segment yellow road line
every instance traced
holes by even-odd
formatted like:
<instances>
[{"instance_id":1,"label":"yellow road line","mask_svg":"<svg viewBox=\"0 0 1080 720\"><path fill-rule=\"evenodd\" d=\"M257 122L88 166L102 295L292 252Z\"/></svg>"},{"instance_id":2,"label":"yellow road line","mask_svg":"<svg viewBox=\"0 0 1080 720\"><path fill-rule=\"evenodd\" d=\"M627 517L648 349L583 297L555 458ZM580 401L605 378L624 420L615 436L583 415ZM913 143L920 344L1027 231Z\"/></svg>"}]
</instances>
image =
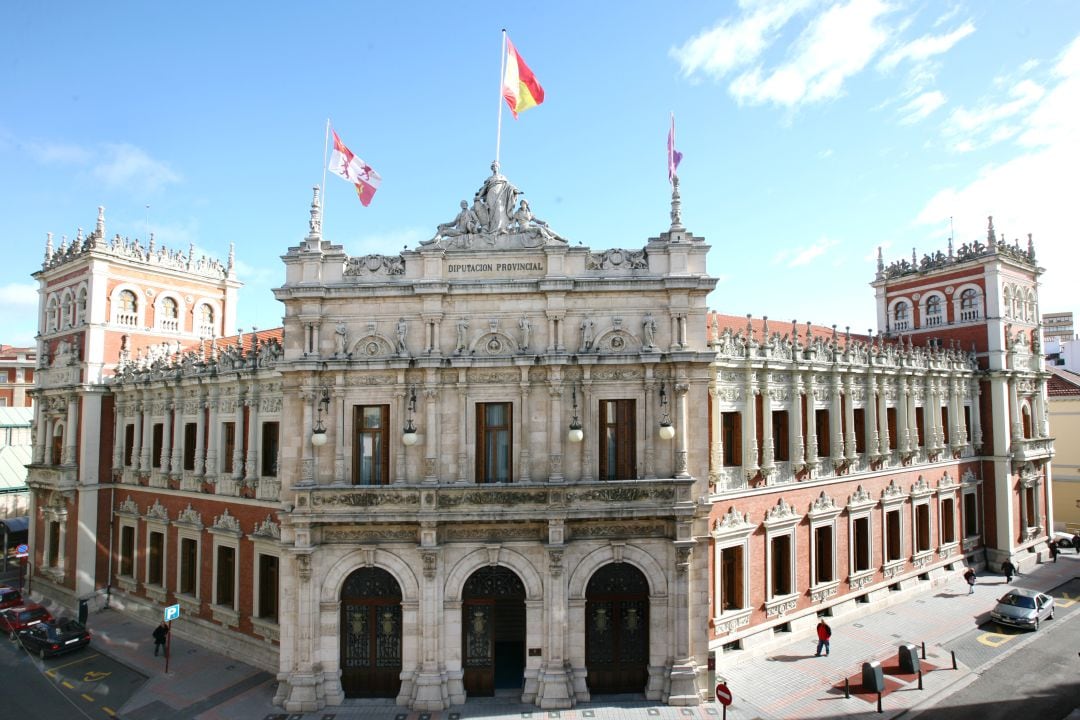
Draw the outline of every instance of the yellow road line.
<instances>
[{"instance_id":1,"label":"yellow road line","mask_svg":"<svg viewBox=\"0 0 1080 720\"><path fill-rule=\"evenodd\" d=\"M106 706L102 706L102 710L110 716L115 718L116 714L115 711L114 711L110 708Z\"/></svg>"},{"instance_id":2,"label":"yellow road line","mask_svg":"<svg viewBox=\"0 0 1080 720\"><path fill-rule=\"evenodd\" d=\"M65 680L66 681L61 681L61 684L65 687L69 689L75 689L75 686Z\"/></svg>"},{"instance_id":3,"label":"yellow road line","mask_svg":"<svg viewBox=\"0 0 1080 720\"><path fill-rule=\"evenodd\" d=\"M89 702L94 702L95 700L93 697L87 694L84 693L80 695L83 699Z\"/></svg>"},{"instance_id":4,"label":"yellow road line","mask_svg":"<svg viewBox=\"0 0 1080 720\"><path fill-rule=\"evenodd\" d=\"M46 673L52 675L57 670L87 661L102 656L99 654L92 654L94 655L85 656L71 662L60 665L54 666Z\"/></svg>"},{"instance_id":5,"label":"yellow road line","mask_svg":"<svg viewBox=\"0 0 1080 720\"><path fill-rule=\"evenodd\" d=\"M56 675L56 671L54 670L48 670L44 673L48 676L55 679Z\"/></svg>"}]
</instances>

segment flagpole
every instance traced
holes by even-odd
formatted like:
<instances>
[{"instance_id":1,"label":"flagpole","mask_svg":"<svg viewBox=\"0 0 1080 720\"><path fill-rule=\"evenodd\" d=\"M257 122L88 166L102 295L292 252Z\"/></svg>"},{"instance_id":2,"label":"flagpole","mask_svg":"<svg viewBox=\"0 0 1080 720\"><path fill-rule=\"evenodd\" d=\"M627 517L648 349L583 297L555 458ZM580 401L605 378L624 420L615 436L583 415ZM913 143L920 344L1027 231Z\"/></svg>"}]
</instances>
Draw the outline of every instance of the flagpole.
<instances>
[{"instance_id":1,"label":"flagpole","mask_svg":"<svg viewBox=\"0 0 1080 720\"><path fill-rule=\"evenodd\" d=\"M501 122L503 110L502 84L505 71L506 53L506 43L507 33L504 27L502 30L500 67L499 84L497 136L495 158L495 162L499 163L501 139Z\"/></svg>"},{"instance_id":2,"label":"flagpole","mask_svg":"<svg viewBox=\"0 0 1080 720\"><path fill-rule=\"evenodd\" d=\"M322 184L320 190L322 197L322 212L324 220L325 218L325 208L326 200L325 183L328 161L327 157L328 151L328 143L331 124L329 116L326 122L326 129L324 139L324 148L322 180Z\"/></svg>"}]
</instances>

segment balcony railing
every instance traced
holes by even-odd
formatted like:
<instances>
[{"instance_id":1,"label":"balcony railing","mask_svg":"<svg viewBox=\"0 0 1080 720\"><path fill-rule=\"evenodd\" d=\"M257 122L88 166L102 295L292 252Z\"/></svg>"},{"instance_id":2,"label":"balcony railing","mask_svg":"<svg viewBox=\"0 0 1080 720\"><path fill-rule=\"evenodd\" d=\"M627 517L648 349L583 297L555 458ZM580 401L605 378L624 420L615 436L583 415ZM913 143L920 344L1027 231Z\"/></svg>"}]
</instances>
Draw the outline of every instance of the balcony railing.
<instances>
[{"instance_id":1,"label":"balcony railing","mask_svg":"<svg viewBox=\"0 0 1080 720\"><path fill-rule=\"evenodd\" d=\"M1013 440L1012 447L1013 459L1018 462L1029 462L1041 460L1049 460L1054 457L1054 438L1034 438L1032 439L1025 439Z\"/></svg>"}]
</instances>

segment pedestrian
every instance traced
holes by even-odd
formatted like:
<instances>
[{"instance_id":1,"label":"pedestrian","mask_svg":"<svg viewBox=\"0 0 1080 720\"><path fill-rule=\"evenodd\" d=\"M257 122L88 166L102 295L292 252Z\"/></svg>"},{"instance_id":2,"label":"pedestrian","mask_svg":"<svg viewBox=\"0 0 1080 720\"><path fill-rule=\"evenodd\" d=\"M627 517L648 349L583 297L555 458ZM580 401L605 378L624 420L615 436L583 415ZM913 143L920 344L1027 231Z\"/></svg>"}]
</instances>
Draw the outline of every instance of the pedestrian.
<instances>
[{"instance_id":1,"label":"pedestrian","mask_svg":"<svg viewBox=\"0 0 1080 720\"><path fill-rule=\"evenodd\" d=\"M976 581L976 574L973 568L969 567L963 576L965 580L969 586L969 595L974 593L974 589Z\"/></svg>"},{"instance_id":2,"label":"pedestrian","mask_svg":"<svg viewBox=\"0 0 1080 720\"><path fill-rule=\"evenodd\" d=\"M817 632L818 642L815 657L820 657L823 649L827 657L830 652L830 647L831 629L824 619L820 619L817 628Z\"/></svg>"},{"instance_id":3,"label":"pedestrian","mask_svg":"<svg viewBox=\"0 0 1080 720\"><path fill-rule=\"evenodd\" d=\"M1059 552L1059 550L1056 544L1052 538L1047 541L1048 546L1050 558L1056 563Z\"/></svg>"},{"instance_id":4,"label":"pedestrian","mask_svg":"<svg viewBox=\"0 0 1080 720\"><path fill-rule=\"evenodd\" d=\"M160 648L164 654L164 647L170 631L169 627L163 620L154 630L152 634L154 641L154 655L157 656Z\"/></svg>"},{"instance_id":5,"label":"pedestrian","mask_svg":"<svg viewBox=\"0 0 1080 720\"><path fill-rule=\"evenodd\" d=\"M1080 554L1080 533L1078 533L1073 535L1072 540L1072 545L1077 554Z\"/></svg>"},{"instance_id":6,"label":"pedestrian","mask_svg":"<svg viewBox=\"0 0 1080 720\"><path fill-rule=\"evenodd\" d=\"M1001 571L1006 577L1006 582L1011 584L1013 576L1016 572L1015 566L1010 559L1006 559L1001 566Z\"/></svg>"}]
</instances>

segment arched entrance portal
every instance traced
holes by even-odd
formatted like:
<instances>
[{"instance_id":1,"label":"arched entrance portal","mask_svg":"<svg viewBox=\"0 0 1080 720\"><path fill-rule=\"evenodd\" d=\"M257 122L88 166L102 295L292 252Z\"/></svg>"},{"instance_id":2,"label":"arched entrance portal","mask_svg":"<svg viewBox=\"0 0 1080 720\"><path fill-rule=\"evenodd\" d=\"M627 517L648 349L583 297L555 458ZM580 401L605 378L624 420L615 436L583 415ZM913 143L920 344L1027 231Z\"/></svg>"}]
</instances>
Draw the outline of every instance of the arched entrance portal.
<instances>
[{"instance_id":1,"label":"arched entrance portal","mask_svg":"<svg viewBox=\"0 0 1080 720\"><path fill-rule=\"evenodd\" d=\"M341 593L341 684L345 696L351 698L396 697L399 693L402 664L402 594L399 584L387 571L377 568L363 568L355 571L346 578Z\"/></svg>"},{"instance_id":2,"label":"arched entrance portal","mask_svg":"<svg viewBox=\"0 0 1080 720\"><path fill-rule=\"evenodd\" d=\"M591 694L628 693L643 693L646 688L649 638L648 599L648 583L642 572L627 563L617 563L604 566L593 575L586 588L586 655L587 681Z\"/></svg>"},{"instance_id":3,"label":"arched entrance portal","mask_svg":"<svg viewBox=\"0 0 1080 720\"><path fill-rule=\"evenodd\" d=\"M467 694L475 696L493 696L498 689L521 689L525 665L526 614L524 602L526 595L523 583L515 573L503 567L489 566L478 570L469 577L463 588L462 616L464 660L464 684Z\"/></svg>"}]
</instances>

